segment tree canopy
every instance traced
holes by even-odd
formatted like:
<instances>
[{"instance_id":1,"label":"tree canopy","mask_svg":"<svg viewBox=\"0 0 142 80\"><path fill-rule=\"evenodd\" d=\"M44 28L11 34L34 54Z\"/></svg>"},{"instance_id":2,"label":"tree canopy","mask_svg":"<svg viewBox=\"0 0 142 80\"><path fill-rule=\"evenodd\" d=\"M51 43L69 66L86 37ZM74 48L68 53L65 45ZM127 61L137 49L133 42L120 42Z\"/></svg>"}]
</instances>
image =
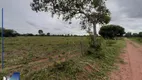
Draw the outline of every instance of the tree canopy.
<instances>
[{"instance_id":1,"label":"tree canopy","mask_svg":"<svg viewBox=\"0 0 142 80\"><path fill-rule=\"evenodd\" d=\"M18 34L15 30L9 29L4 29L4 37L14 37L18 35ZM2 34L1 30L3 29L1 27L0 29L0 36Z\"/></svg>"},{"instance_id":2,"label":"tree canopy","mask_svg":"<svg viewBox=\"0 0 142 80\"><path fill-rule=\"evenodd\" d=\"M50 33L48 31L47 36L50 36Z\"/></svg>"},{"instance_id":3,"label":"tree canopy","mask_svg":"<svg viewBox=\"0 0 142 80\"><path fill-rule=\"evenodd\" d=\"M43 33L44 35L43 30L38 30L39 35L43 35Z\"/></svg>"},{"instance_id":4,"label":"tree canopy","mask_svg":"<svg viewBox=\"0 0 142 80\"><path fill-rule=\"evenodd\" d=\"M106 25L102 27L101 28L99 32L100 35L105 38L111 38L124 36L122 35L125 34L125 29L122 27L118 25Z\"/></svg>"},{"instance_id":5,"label":"tree canopy","mask_svg":"<svg viewBox=\"0 0 142 80\"><path fill-rule=\"evenodd\" d=\"M142 37L142 32L139 32L139 37Z\"/></svg>"},{"instance_id":6,"label":"tree canopy","mask_svg":"<svg viewBox=\"0 0 142 80\"><path fill-rule=\"evenodd\" d=\"M133 33L132 36L135 37L139 37L139 34L137 33Z\"/></svg>"},{"instance_id":7,"label":"tree canopy","mask_svg":"<svg viewBox=\"0 0 142 80\"><path fill-rule=\"evenodd\" d=\"M77 18L75 19L80 19L80 24L81 24L83 29L87 29L91 27L89 26L93 26L94 30L94 37L95 39L96 31L96 25L97 23L101 24L105 24L109 23L110 19L110 13L108 9L106 8L105 1L107 0L32 0L34 1L30 4L33 11L40 12L42 11L47 12L51 12L53 17L55 14L59 16L59 17L61 16L64 21L70 21L72 20L70 19ZM68 22L70 23L72 22Z\"/></svg>"},{"instance_id":8,"label":"tree canopy","mask_svg":"<svg viewBox=\"0 0 142 80\"><path fill-rule=\"evenodd\" d=\"M124 35L127 37L132 37L132 33L130 32L128 32Z\"/></svg>"}]
</instances>

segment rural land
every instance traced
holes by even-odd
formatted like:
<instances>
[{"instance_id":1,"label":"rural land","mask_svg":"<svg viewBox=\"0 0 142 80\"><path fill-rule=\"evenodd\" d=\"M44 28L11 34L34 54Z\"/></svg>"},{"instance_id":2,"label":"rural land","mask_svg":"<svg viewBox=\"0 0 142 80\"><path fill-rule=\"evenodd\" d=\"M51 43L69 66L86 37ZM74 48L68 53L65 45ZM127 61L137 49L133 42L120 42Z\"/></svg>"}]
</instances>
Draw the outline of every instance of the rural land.
<instances>
[{"instance_id":1,"label":"rural land","mask_svg":"<svg viewBox=\"0 0 142 80\"><path fill-rule=\"evenodd\" d=\"M139 2L128 1L130 4L124 6L125 0L122 5L121 2L114 0L51 0L33 0L29 1L25 0L21 0L5 1L1 4L0 2L0 8L2 4L2 24L0 27L0 54L0 80L5 80L4 78L8 79L13 80L13 73L20 73L20 80L142 80L142 34L141 13L140 11L132 11L131 9L135 10L140 8L133 4ZM122 7L124 9L118 9ZM8 4L7 5L3 4L4 3ZM134 14L133 12L138 13ZM8 5L12 7L6 6Z\"/></svg>"}]
</instances>

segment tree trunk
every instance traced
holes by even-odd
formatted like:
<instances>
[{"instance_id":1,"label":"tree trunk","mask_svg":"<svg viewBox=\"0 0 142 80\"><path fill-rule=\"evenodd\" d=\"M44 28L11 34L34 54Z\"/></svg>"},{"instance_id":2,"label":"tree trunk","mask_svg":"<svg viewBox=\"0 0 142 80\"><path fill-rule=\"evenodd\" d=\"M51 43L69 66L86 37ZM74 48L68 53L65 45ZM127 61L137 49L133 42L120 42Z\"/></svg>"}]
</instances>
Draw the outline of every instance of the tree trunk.
<instances>
[{"instance_id":1,"label":"tree trunk","mask_svg":"<svg viewBox=\"0 0 142 80\"><path fill-rule=\"evenodd\" d=\"M96 41L97 35L96 27L96 23L93 23L93 33L94 43Z\"/></svg>"}]
</instances>

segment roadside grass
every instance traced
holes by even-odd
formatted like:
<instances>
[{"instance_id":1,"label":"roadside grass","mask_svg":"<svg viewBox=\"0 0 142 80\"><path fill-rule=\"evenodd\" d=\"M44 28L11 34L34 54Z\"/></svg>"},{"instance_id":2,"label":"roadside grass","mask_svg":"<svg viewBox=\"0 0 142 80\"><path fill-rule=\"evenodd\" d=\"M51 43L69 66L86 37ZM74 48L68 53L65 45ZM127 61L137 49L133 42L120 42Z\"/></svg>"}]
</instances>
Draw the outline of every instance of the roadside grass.
<instances>
[{"instance_id":1,"label":"roadside grass","mask_svg":"<svg viewBox=\"0 0 142 80\"><path fill-rule=\"evenodd\" d=\"M129 39L138 43L142 44L142 38L140 37L132 37L134 38L129 38Z\"/></svg>"}]
</instances>

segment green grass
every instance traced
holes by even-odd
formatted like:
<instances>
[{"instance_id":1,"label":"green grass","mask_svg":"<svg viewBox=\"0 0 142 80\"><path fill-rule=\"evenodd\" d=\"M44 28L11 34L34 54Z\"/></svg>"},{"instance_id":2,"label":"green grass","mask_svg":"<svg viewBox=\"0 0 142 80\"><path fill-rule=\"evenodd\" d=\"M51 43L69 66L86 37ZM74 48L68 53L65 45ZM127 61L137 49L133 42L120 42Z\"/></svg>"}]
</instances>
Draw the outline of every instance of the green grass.
<instances>
[{"instance_id":1,"label":"green grass","mask_svg":"<svg viewBox=\"0 0 142 80\"><path fill-rule=\"evenodd\" d=\"M32 62L34 60L42 59L47 58L51 56L63 53L72 52L70 53L75 53L80 52L80 44L81 38L71 37L66 37L68 38L62 37L19 37L15 38L5 38L5 60L6 64L5 62L5 67L9 66L14 65L22 64L28 62Z\"/></svg>"},{"instance_id":2,"label":"green grass","mask_svg":"<svg viewBox=\"0 0 142 80\"><path fill-rule=\"evenodd\" d=\"M23 69L25 69L25 67L30 66L27 68L33 68L36 64L40 66L37 67L41 67L39 63L35 63L31 65L27 64L29 63L40 60L44 59L48 59L48 57L51 61L48 62L55 62L57 58L56 57L54 58L53 56L69 54L70 52L70 55L73 55L77 53L81 53L80 47L81 48L80 42L82 41L82 50L83 52L86 48L85 46L87 43L86 38L80 37L12 37L10 38L5 38L4 40L5 52L4 56L5 58L4 60L5 64L5 68L7 68L13 66L22 65L22 68L11 69L7 71L4 72L6 73L10 73L14 71L18 71L22 73ZM1 41L0 44L1 46ZM1 52L1 48L0 51ZM1 58L1 54L0 55ZM1 62L1 59L0 60Z\"/></svg>"},{"instance_id":3,"label":"green grass","mask_svg":"<svg viewBox=\"0 0 142 80\"><path fill-rule=\"evenodd\" d=\"M141 44L142 44L142 38L140 37L132 37L134 38L129 38L129 39Z\"/></svg>"},{"instance_id":4,"label":"green grass","mask_svg":"<svg viewBox=\"0 0 142 80\"><path fill-rule=\"evenodd\" d=\"M8 74L15 71L19 71L21 74L21 79L24 80L107 80L108 78L108 72L109 72L114 69L114 65L113 64L117 61L119 54L121 50L125 45L124 46L125 42L124 40L105 40L103 41L102 50L99 51L94 54L80 54L83 52L87 52L88 44L88 40L84 37L34 37L18 37L14 38L6 38L5 41L5 67L11 66L22 65L22 67L21 67L5 70L1 73L0 71L1 79L3 75ZM38 62L34 63L33 62L37 60L41 60L43 59L50 59L45 62ZM103 56L102 58L96 58L96 55ZM61 55L57 57L52 57L57 55ZM61 60L65 58L65 62ZM81 45L80 41L82 41ZM32 64L29 64L29 63L33 63ZM54 65L49 65L52 64Z\"/></svg>"}]
</instances>

